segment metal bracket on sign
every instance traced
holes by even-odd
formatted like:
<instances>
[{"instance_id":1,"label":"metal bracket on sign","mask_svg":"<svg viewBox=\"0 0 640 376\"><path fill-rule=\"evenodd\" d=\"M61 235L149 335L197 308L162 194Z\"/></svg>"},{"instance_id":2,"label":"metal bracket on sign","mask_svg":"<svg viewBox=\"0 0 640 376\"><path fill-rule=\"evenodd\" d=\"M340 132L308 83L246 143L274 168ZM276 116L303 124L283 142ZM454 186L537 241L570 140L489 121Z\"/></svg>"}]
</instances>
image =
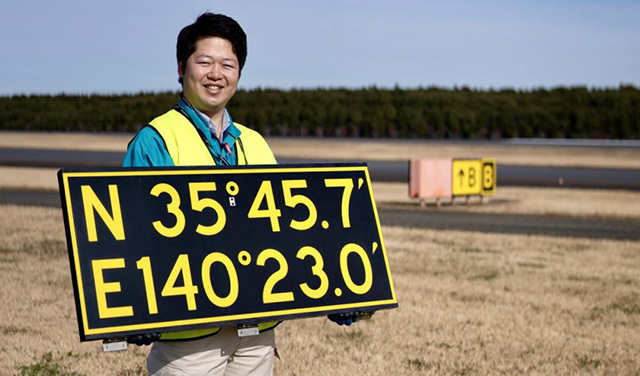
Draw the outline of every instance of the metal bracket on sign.
<instances>
[{"instance_id":1,"label":"metal bracket on sign","mask_svg":"<svg viewBox=\"0 0 640 376\"><path fill-rule=\"evenodd\" d=\"M241 337L255 336L259 335L259 328L257 324L241 324L237 326L238 334L238 336Z\"/></svg>"},{"instance_id":2,"label":"metal bracket on sign","mask_svg":"<svg viewBox=\"0 0 640 376\"><path fill-rule=\"evenodd\" d=\"M103 352L124 351L128 350L127 349L127 344L126 339L122 338L113 338L111 339L107 339L103 340Z\"/></svg>"}]
</instances>

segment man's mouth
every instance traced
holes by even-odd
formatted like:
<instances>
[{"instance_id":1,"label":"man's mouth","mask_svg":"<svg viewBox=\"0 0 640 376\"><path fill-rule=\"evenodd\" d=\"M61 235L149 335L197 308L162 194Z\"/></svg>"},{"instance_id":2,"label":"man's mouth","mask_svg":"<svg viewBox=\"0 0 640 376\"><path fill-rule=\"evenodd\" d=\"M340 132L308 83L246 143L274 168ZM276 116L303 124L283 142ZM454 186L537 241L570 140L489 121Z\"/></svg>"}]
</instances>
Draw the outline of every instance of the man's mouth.
<instances>
[{"instance_id":1,"label":"man's mouth","mask_svg":"<svg viewBox=\"0 0 640 376\"><path fill-rule=\"evenodd\" d=\"M204 86L207 90L215 92L219 91L223 89L223 86L211 84L212 85L204 85Z\"/></svg>"}]
</instances>

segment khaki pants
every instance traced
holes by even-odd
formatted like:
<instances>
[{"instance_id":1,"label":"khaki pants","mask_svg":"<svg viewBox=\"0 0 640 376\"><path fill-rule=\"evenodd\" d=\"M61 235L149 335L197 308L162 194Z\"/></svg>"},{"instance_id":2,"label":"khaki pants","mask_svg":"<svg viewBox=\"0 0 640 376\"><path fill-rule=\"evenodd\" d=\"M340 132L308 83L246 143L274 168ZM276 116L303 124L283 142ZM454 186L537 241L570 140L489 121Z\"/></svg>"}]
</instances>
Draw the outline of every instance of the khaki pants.
<instances>
[{"instance_id":1,"label":"khaki pants","mask_svg":"<svg viewBox=\"0 0 640 376\"><path fill-rule=\"evenodd\" d=\"M238 337L236 326L222 327L220 332L212 336L197 340L173 342L155 342L147 360L147 369L151 376L206 375L226 376L245 375L273 375L274 356L276 351L274 330L269 330L257 336Z\"/></svg>"}]
</instances>

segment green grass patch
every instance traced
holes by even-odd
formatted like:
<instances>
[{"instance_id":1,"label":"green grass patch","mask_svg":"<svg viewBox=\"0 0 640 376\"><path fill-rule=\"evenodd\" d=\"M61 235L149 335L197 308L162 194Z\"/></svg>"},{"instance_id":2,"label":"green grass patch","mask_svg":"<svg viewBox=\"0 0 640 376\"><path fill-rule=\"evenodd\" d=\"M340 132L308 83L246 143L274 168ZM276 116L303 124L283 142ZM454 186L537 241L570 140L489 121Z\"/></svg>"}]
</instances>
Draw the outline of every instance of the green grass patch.
<instances>
[{"instance_id":1,"label":"green grass patch","mask_svg":"<svg viewBox=\"0 0 640 376\"><path fill-rule=\"evenodd\" d=\"M18 259L15 256L17 252L15 249L8 248L4 247L0 247L0 262L3 263L16 263Z\"/></svg>"},{"instance_id":2,"label":"green grass patch","mask_svg":"<svg viewBox=\"0 0 640 376\"><path fill-rule=\"evenodd\" d=\"M461 253L476 254L484 254L482 253L489 254L499 254L502 252L501 251L493 249L485 249L474 247L464 247L459 250Z\"/></svg>"},{"instance_id":3,"label":"green grass patch","mask_svg":"<svg viewBox=\"0 0 640 376\"><path fill-rule=\"evenodd\" d=\"M31 254L41 256L51 256L55 257L67 254L67 249L66 245L63 241L48 239L43 239L34 243L22 246L21 252L28 254Z\"/></svg>"},{"instance_id":4,"label":"green grass patch","mask_svg":"<svg viewBox=\"0 0 640 376\"><path fill-rule=\"evenodd\" d=\"M25 328L20 328L12 326L0 326L0 332L4 335L26 334L30 332L30 330Z\"/></svg>"},{"instance_id":5,"label":"green grass patch","mask_svg":"<svg viewBox=\"0 0 640 376\"><path fill-rule=\"evenodd\" d=\"M619 300L611 304L608 308L612 310L616 310L628 315L633 315L640 314L640 304L637 297L634 298L628 297Z\"/></svg>"},{"instance_id":6,"label":"green grass patch","mask_svg":"<svg viewBox=\"0 0 640 376\"><path fill-rule=\"evenodd\" d=\"M584 276L570 275L568 278L569 281L576 282L600 282L601 280L600 278L592 276Z\"/></svg>"},{"instance_id":7,"label":"green grass patch","mask_svg":"<svg viewBox=\"0 0 640 376\"><path fill-rule=\"evenodd\" d=\"M2 247L0 247L0 255L7 255L12 254L16 252L16 250L8 248Z\"/></svg>"},{"instance_id":8,"label":"green grass patch","mask_svg":"<svg viewBox=\"0 0 640 376\"><path fill-rule=\"evenodd\" d=\"M46 352L38 362L28 365L18 367L19 373L20 376L82 376L82 374L75 372L67 372L62 365L57 362L61 359L55 359L51 352Z\"/></svg>"},{"instance_id":9,"label":"green grass patch","mask_svg":"<svg viewBox=\"0 0 640 376\"><path fill-rule=\"evenodd\" d=\"M428 364L424 361L420 359L408 359L407 362L408 367L412 370L418 371L422 371L428 368Z\"/></svg>"},{"instance_id":10,"label":"green grass patch","mask_svg":"<svg viewBox=\"0 0 640 376\"><path fill-rule=\"evenodd\" d=\"M522 262L521 263L517 263L517 266L524 268L541 269L543 269L547 266L545 265L540 263Z\"/></svg>"},{"instance_id":11,"label":"green grass patch","mask_svg":"<svg viewBox=\"0 0 640 376\"><path fill-rule=\"evenodd\" d=\"M477 274L471 277L470 280L483 280L488 281L497 279L501 275L496 271L492 271L488 272Z\"/></svg>"},{"instance_id":12,"label":"green grass patch","mask_svg":"<svg viewBox=\"0 0 640 376\"><path fill-rule=\"evenodd\" d=\"M454 347L454 346L445 342L441 342L433 343L429 341L427 341L426 345L429 346L441 349L450 349Z\"/></svg>"},{"instance_id":13,"label":"green grass patch","mask_svg":"<svg viewBox=\"0 0 640 376\"><path fill-rule=\"evenodd\" d=\"M579 368L583 369L594 368L598 368L604 365L603 361L599 359L595 359L590 357L586 355L580 355L576 357L576 363Z\"/></svg>"}]
</instances>

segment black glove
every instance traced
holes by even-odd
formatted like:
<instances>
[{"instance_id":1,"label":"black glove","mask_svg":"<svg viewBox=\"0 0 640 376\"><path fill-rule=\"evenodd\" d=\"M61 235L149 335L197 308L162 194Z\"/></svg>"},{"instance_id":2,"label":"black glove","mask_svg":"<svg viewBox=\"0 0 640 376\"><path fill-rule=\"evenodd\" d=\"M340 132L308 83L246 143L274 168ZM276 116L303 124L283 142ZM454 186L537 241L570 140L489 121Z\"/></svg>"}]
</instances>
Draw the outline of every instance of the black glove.
<instances>
[{"instance_id":1,"label":"black glove","mask_svg":"<svg viewBox=\"0 0 640 376\"><path fill-rule=\"evenodd\" d=\"M344 325L349 326L353 323L357 322L359 319L359 314L358 310L353 312L334 314L330 314L327 316L329 320L333 321L339 325Z\"/></svg>"},{"instance_id":2,"label":"black glove","mask_svg":"<svg viewBox=\"0 0 640 376\"><path fill-rule=\"evenodd\" d=\"M145 345L146 346L150 345L151 343L156 341L160 339L161 334L159 333L148 333L146 334L135 335L133 336L127 337L127 343L134 344L141 346Z\"/></svg>"}]
</instances>

